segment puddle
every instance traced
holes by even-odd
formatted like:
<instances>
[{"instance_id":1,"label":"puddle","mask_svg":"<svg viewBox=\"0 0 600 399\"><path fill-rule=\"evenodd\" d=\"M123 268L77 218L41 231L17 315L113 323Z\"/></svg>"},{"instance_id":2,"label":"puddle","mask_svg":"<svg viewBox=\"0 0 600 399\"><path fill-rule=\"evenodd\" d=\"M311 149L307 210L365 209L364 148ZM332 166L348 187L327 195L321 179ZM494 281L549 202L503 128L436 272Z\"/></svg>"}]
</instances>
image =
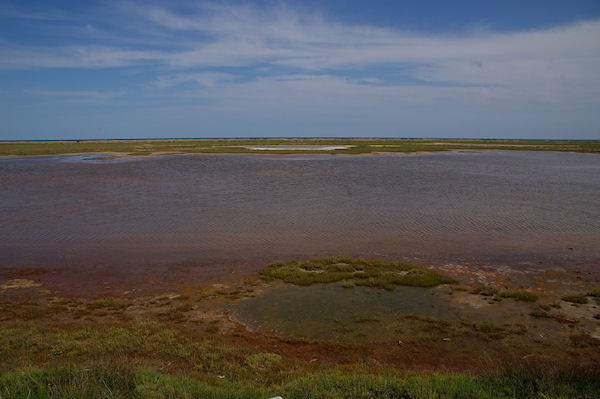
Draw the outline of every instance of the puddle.
<instances>
[{"instance_id":1,"label":"puddle","mask_svg":"<svg viewBox=\"0 0 600 399\"><path fill-rule=\"evenodd\" d=\"M398 287L392 292L371 288L363 287L345 288L339 285L317 285L303 288L297 287L288 287L271 291L259 296L243 301L232 306L232 319L243 324L250 330L261 330L285 338L291 337L300 339L332 341L384 341L396 338L399 329L406 328L410 323L404 316L415 314L421 317L429 317L445 320L457 320L467 316L473 319L479 319L475 314L466 314L464 310L456 308L443 299L435 295L436 291L431 289L408 287Z\"/></svg>"}]
</instances>

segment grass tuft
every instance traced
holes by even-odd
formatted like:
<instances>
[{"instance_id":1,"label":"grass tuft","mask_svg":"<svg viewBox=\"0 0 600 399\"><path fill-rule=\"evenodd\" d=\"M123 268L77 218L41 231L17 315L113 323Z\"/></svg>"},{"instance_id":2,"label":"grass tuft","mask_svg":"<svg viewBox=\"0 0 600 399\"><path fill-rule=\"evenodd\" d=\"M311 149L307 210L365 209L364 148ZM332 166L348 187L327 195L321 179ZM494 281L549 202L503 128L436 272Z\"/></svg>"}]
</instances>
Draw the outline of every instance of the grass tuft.
<instances>
[{"instance_id":1,"label":"grass tuft","mask_svg":"<svg viewBox=\"0 0 600 399\"><path fill-rule=\"evenodd\" d=\"M587 295L600 298L600 287L599 289L595 289L591 291L589 291L591 292Z\"/></svg>"},{"instance_id":2,"label":"grass tuft","mask_svg":"<svg viewBox=\"0 0 600 399\"><path fill-rule=\"evenodd\" d=\"M588 301L587 297L583 296L566 296L562 297L563 302L564 301L577 304L586 304L589 302Z\"/></svg>"},{"instance_id":3,"label":"grass tuft","mask_svg":"<svg viewBox=\"0 0 600 399\"><path fill-rule=\"evenodd\" d=\"M282 360L281 355L274 353L262 353L255 353L246 355L245 359L245 363L250 367L254 369L261 368L266 369L274 367L278 365Z\"/></svg>"},{"instance_id":4,"label":"grass tuft","mask_svg":"<svg viewBox=\"0 0 600 399\"><path fill-rule=\"evenodd\" d=\"M537 318L552 318L553 316L546 311L542 309L536 309L529 313L530 316Z\"/></svg>"},{"instance_id":5,"label":"grass tuft","mask_svg":"<svg viewBox=\"0 0 600 399\"><path fill-rule=\"evenodd\" d=\"M268 384L257 382L244 384L223 374L214 379L198 379L184 374L170 375L148 368L130 368L112 365L97 365L91 368L67 367L60 368L28 369L7 372L0 376L1 395L3 399L23 398L35 399L48 398L84 399L111 398L161 399L166 398L262 399L281 395L287 399L320 398L336 399L340 398L373 399L396 398L414 399L443 398L479 398L483 399L534 398L596 398L600 393L600 373L596 370L577 367L561 369L522 366L509 368L488 375L477 375L462 373L441 373L427 374L383 372L372 373L361 368L341 369L337 368L294 376L280 383Z\"/></svg>"},{"instance_id":6,"label":"grass tuft","mask_svg":"<svg viewBox=\"0 0 600 399\"><path fill-rule=\"evenodd\" d=\"M519 301L528 302L536 302L538 299L537 295L526 291L514 290L506 290L498 292L498 296L505 298L511 298L515 299Z\"/></svg>"}]
</instances>

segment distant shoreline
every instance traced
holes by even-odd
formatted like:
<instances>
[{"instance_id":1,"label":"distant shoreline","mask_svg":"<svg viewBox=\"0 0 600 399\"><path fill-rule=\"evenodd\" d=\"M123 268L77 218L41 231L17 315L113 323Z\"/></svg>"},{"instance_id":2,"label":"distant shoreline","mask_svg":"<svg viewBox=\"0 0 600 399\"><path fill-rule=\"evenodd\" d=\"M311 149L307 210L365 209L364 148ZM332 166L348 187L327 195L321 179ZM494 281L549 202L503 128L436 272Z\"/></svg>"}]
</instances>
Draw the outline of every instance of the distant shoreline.
<instances>
[{"instance_id":1,"label":"distant shoreline","mask_svg":"<svg viewBox=\"0 0 600 399\"><path fill-rule=\"evenodd\" d=\"M0 156L36 156L97 154L108 153L129 156L146 156L188 154L253 154L288 155L310 154L319 155L327 154L334 155L341 154L350 155L388 153L420 153L456 150L513 150L600 153L600 140L487 140L427 139L333 139L326 138L318 139L298 139L287 138L283 139L174 139L126 140L82 140L48 141L8 141L0 142ZM305 148L309 146L324 146L324 148ZM291 149L293 146L299 146L304 148ZM281 150L272 148L281 145Z\"/></svg>"}]
</instances>

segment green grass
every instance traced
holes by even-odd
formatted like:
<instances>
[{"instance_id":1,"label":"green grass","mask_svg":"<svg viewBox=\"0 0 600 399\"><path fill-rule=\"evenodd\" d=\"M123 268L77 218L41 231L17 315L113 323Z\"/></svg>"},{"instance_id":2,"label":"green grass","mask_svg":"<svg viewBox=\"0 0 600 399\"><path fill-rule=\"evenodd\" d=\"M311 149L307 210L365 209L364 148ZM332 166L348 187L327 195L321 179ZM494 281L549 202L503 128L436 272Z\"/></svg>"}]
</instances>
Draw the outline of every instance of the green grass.
<instances>
[{"instance_id":1,"label":"green grass","mask_svg":"<svg viewBox=\"0 0 600 399\"><path fill-rule=\"evenodd\" d=\"M542 309L536 309L529 313L530 316L537 318L549 318L549 319L553 317L551 314L546 311Z\"/></svg>"},{"instance_id":2,"label":"green grass","mask_svg":"<svg viewBox=\"0 0 600 399\"><path fill-rule=\"evenodd\" d=\"M301 262L292 261L288 262L274 262L261 271L261 277L269 279L279 279L292 284L303 286L315 284L323 284L344 281L345 286L349 286L349 282L353 281L355 285L393 290L397 285L420 287L431 287L442 284L454 283L454 280L435 271L404 263L345 257L329 257L331 258L318 259Z\"/></svg>"},{"instance_id":3,"label":"green grass","mask_svg":"<svg viewBox=\"0 0 600 399\"><path fill-rule=\"evenodd\" d=\"M250 354L245 356L245 364L254 369L266 369L276 367L282 360L281 355L274 353L264 353L263 352Z\"/></svg>"},{"instance_id":4,"label":"green grass","mask_svg":"<svg viewBox=\"0 0 600 399\"><path fill-rule=\"evenodd\" d=\"M587 297L583 296L566 296L562 297L563 302L564 301L577 304L586 304L589 302L588 301Z\"/></svg>"},{"instance_id":5,"label":"green grass","mask_svg":"<svg viewBox=\"0 0 600 399\"><path fill-rule=\"evenodd\" d=\"M419 140L397 139L249 139L245 140L235 139L208 140L202 139L189 140L109 140L87 141L17 142L0 142L0 156L52 155L61 154L111 152L141 156L158 152L185 153L263 153L267 151L256 151L238 147L246 145L352 145L352 148L330 151L292 151L286 150L268 151L269 154L306 153L361 154L379 152L427 152L472 149L480 150L484 149L585 152L600 153L600 141L504 140L455 140L425 139Z\"/></svg>"},{"instance_id":6,"label":"green grass","mask_svg":"<svg viewBox=\"0 0 600 399\"><path fill-rule=\"evenodd\" d=\"M511 298L519 301L528 302L536 302L538 299L537 295L526 291L518 290L498 290L492 287L486 286L482 286L476 288L471 291L472 294L476 294L488 297L496 296L498 298Z\"/></svg>"},{"instance_id":7,"label":"green grass","mask_svg":"<svg viewBox=\"0 0 600 399\"><path fill-rule=\"evenodd\" d=\"M577 368L555 370L551 369L518 367L484 375L442 373L426 375L404 372L371 372L362 368L343 369L339 368L293 376L278 384L265 385L254 383L244 383L226 378L207 381L184 374L169 375L150 368L132 368L116 365L96 365L89 368L75 367L64 367L32 368L7 372L0 376L0 394L3 399L27 398L32 399L61 398L65 399L134 398L194 398L263 399L280 395L287 399L322 398L326 399L349 398L363 399L390 398L420 399L441 398L501 399L550 398L596 398L600 393L600 373L596 370Z\"/></svg>"},{"instance_id":8,"label":"green grass","mask_svg":"<svg viewBox=\"0 0 600 399\"><path fill-rule=\"evenodd\" d=\"M600 371L592 368L513 367L498 371L495 365L484 375L453 373L412 373L374 362L337 366L322 362L313 363L278 353L253 349L244 344L225 343L197 332L146 319L110 324L50 324L38 321L13 321L0 323L0 395L1 399L18 398L246 398L268 398L279 395L285 398L492 398L594 398L600 395ZM490 323L470 323L472 329L492 338L500 338L508 333L507 328ZM572 336L572 342L579 347L594 349L597 343L588 336Z\"/></svg>"},{"instance_id":9,"label":"green grass","mask_svg":"<svg viewBox=\"0 0 600 399\"><path fill-rule=\"evenodd\" d=\"M511 298L515 299L519 301L528 302L536 302L538 299L537 295L526 291L514 290L506 290L497 292L499 297L506 298Z\"/></svg>"}]
</instances>

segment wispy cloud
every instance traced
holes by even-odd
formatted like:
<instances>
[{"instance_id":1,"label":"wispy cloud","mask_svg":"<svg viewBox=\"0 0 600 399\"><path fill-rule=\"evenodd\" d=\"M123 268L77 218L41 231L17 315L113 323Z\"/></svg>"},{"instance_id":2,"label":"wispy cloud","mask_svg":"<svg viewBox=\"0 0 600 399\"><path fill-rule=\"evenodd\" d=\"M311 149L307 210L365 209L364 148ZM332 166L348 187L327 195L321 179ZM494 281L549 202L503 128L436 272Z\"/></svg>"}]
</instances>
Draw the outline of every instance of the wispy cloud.
<instances>
[{"instance_id":1,"label":"wispy cloud","mask_svg":"<svg viewBox=\"0 0 600 399\"><path fill-rule=\"evenodd\" d=\"M143 31L165 29L185 40L184 48L179 44L170 48L152 46L152 40L136 48L96 44L31 47L7 43L0 59L0 68L103 68L151 65L176 71L204 68L240 67L257 68L267 65L277 68L292 68L309 73L338 70L338 74L380 66L400 69L410 65L410 78L433 82L444 82L490 86L520 87L550 84L560 90L570 87L600 88L599 76L600 64L600 21L589 21L547 30L498 34L484 33L453 37L426 36L367 26L351 26L329 21L319 15L281 6L266 10L254 7L210 4L184 14L164 8L133 6L127 8L131 18L144 18ZM190 31L198 33L197 39L191 41L185 35Z\"/></svg>"},{"instance_id":2,"label":"wispy cloud","mask_svg":"<svg viewBox=\"0 0 600 399\"><path fill-rule=\"evenodd\" d=\"M204 87L209 87L214 86L219 83L232 81L235 77L235 75L219 72L201 72L199 73L182 73L158 76L151 84L152 85L159 88L167 88L184 83L193 82Z\"/></svg>"},{"instance_id":3,"label":"wispy cloud","mask_svg":"<svg viewBox=\"0 0 600 399\"><path fill-rule=\"evenodd\" d=\"M454 35L426 34L374 26L345 24L313 11L278 3L271 7L202 2L165 6L161 3L146 4L129 2L114 4L107 15L85 20L65 18L66 23L54 25L57 40L26 44L12 40L0 41L0 70L34 70L52 69L143 71L145 82L123 87L123 91L149 97L200 99L199 104L212 115L235 111L241 114L268 113L274 109L285 115L308 113L312 115L333 114L378 115L394 121L397 108L445 103L445 113L451 115L456 104L477 107L491 103L489 110L533 108L548 105L563 105L588 110L600 105L600 20L582 21L547 29L498 33L482 28ZM13 7L4 16L19 18L26 13ZM102 100L102 95L91 90L88 96L81 90L82 98ZM84 39L63 34L66 30L83 32ZM597 117L585 114L589 120L597 121Z\"/></svg>"},{"instance_id":4,"label":"wispy cloud","mask_svg":"<svg viewBox=\"0 0 600 399\"><path fill-rule=\"evenodd\" d=\"M73 104L84 105L95 104L107 104L112 102L117 98L123 95L124 91L105 91L83 90L35 90L29 89L27 90L23 90L21 94L30 98L34 98L36 102L43 102L55 104ZM19 95L18 94L12 93L13 98Z\"/></svg>"}]
</instances>

